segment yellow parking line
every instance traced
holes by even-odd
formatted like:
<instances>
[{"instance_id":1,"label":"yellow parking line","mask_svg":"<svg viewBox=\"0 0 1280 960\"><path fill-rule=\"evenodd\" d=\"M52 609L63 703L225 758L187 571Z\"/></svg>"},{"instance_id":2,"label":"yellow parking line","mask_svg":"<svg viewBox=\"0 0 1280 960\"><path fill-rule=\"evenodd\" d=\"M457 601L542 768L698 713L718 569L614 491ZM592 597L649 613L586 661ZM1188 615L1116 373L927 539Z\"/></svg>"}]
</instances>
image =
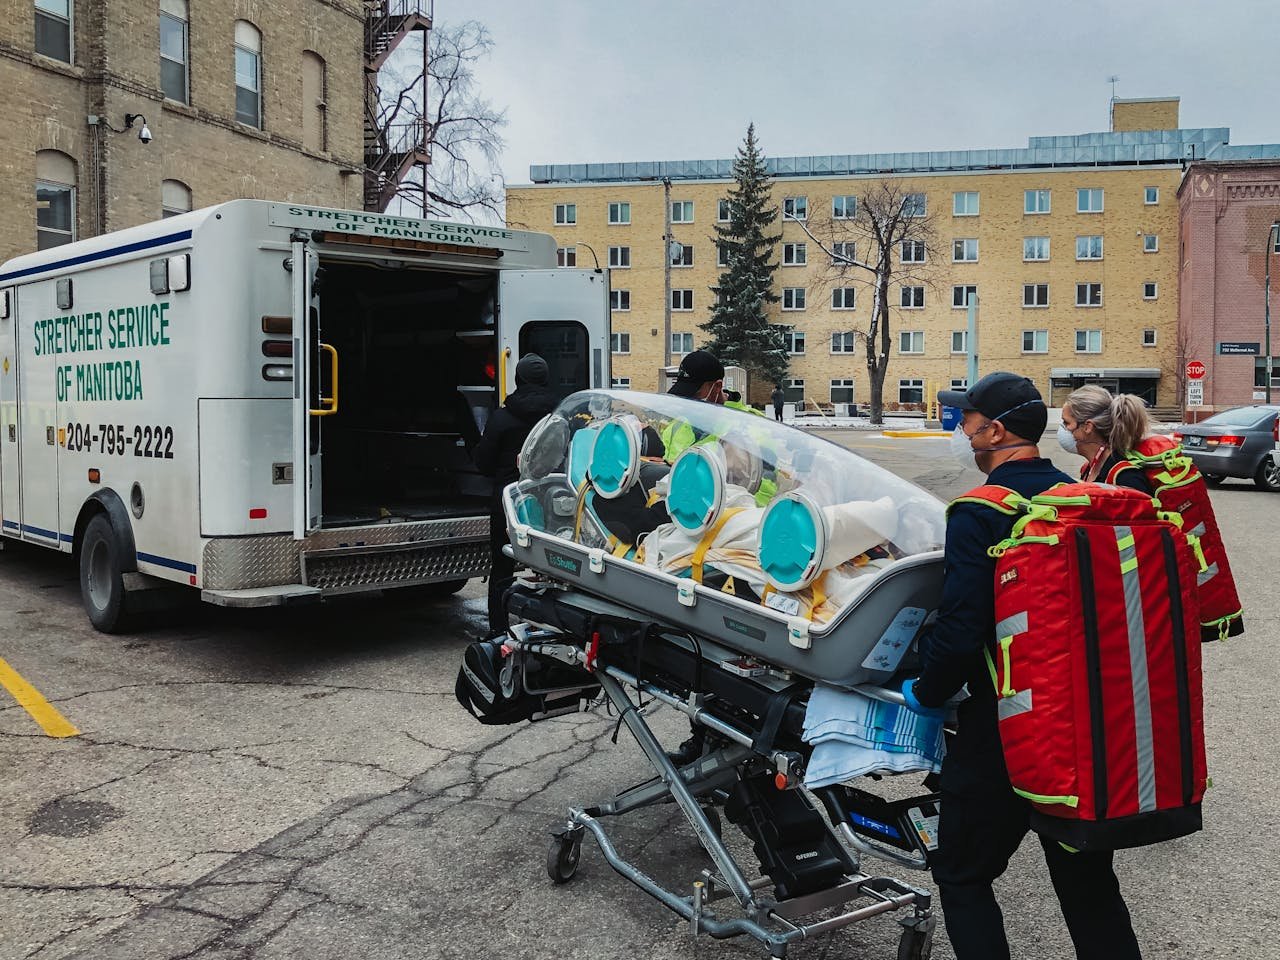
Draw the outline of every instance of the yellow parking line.
<instances>
[{"instance_id":1,"label":"yellow parking line","mask_svg":"<svg viewBox=\"0 0 1280 960\"><path fill-rule=\"evenodd\" d=\"M949 439L951 434L938 431L894 430L883 430L883 435L887 437L898 438L934 439L939 438Z\"/></svg>"},{"instance_id":2,"label":"yellow parking line","mask_svg":"<svg viewBox=\"0 0 1280 960\"><path fill-rule=\"evenodd\" d=\"M12 667L5 661L0 658L0 685L4 686L14 698L35 720L50 737L63 738L79 735L80 731L73 725Z\"/></svg>"}]
</instances>

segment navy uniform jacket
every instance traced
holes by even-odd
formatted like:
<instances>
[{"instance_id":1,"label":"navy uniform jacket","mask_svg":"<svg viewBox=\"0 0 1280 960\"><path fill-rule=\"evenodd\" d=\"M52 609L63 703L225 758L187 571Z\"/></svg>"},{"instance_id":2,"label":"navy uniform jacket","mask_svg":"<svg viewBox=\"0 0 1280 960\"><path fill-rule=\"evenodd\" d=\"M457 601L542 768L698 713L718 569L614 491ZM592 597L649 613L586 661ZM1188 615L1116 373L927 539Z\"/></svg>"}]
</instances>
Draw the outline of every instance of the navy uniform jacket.
<instances>
[{"instance_id":1,"label":"navy uniform jacket","mask_svg":"<svg viewBox=\"0 0 1280 960\"><path fill-rule=\"evenodd\" d=\"M1016 518L981 504L961 503L952 506L947 522L942 596L938 617L932 632L921 640L922 670L913 692L923 705L937 708L968 683L973 707L962 708L961 717L985 701L994 720L994 689L983 654L984 648L994 646L994 579L996 560L987 554L987 549L1009 536ZM1058 483L1069 483L1073 480L1044 458L1006 461L991 472L986 483L1007 487L1028 498L1044 492Z\"/></svg>"}]
</instances>

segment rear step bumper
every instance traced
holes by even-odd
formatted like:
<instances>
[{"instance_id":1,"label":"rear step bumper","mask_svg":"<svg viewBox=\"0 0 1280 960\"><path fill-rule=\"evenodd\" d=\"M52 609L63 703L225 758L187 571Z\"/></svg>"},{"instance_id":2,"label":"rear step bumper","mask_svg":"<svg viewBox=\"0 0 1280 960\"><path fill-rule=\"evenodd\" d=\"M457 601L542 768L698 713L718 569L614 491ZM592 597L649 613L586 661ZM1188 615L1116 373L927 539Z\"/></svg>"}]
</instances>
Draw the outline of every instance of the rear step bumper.
<instances>
[{"instance_id":1,"label":"rear step bumper","mask_svg":"<svg viewBox=\"0 0 1280 960\"><path fill-rule=\"evenodd\" d=\"M213 605L237 608L253 608L312 602L320 600L323 592L319 588L298 584L288 584L266 587L226 590L201 590L201 599Z\"/></svg>"}]
</instances>

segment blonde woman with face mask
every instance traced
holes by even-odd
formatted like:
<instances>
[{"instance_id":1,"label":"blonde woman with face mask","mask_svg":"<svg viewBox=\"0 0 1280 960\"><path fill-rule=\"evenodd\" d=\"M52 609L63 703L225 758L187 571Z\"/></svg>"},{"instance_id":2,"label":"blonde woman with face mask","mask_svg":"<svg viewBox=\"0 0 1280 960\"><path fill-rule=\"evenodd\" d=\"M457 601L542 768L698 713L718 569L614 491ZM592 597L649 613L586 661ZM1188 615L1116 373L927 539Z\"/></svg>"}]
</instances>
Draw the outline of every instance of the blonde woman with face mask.
<instances>
[{"instance_id":1,"label":"blonde woman with face mask","mask_svg":"<svg viewBox=\"0 0 1280 960\"><path fill-rule=\"evenodd\" d=\"M1153 489L1143 472L1128 461L1127 456L1150 431L1150 423L1144 402L1136 396L1125 394L1114 395L1099 385L1087 385L1074 391L1062 407L1062 422L1058 430L1059 443L1066 452L1079 454L1086 461L1081 470L1081 480L1104 483L1132 488L1152 496Z\"/></svg>"}]
</instances>

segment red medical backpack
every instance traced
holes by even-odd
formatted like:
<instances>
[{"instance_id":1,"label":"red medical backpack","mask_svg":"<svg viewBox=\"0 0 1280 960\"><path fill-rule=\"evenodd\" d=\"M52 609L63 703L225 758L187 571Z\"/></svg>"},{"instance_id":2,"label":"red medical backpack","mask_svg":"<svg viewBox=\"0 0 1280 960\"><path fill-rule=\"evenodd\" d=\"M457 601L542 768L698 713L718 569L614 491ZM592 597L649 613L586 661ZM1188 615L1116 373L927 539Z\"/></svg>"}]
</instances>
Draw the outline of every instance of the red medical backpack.
<instances>
[{"instance_id":1,"label":"red medical backpack","mask_svg":"<svg viewBox=\"0 0 1280 960\"><path fill-rule=\"evenodd\" d=\"M1063 484L1029 500L1004 487L983 485L957 500L982 504L1018 518L1008 539L989 548L996 560L995 591L996 643L987 658L997 693L999 728L1009 776L1015 791L1031 802L1034 830L1077 850L1102 850L1144 845L1188 834L1201 828L1200 804L1207 780L1203 731L1201 660L1196 589L1196 560L1181 529L1138 490L1088 483Z\"/></svg>"},{"instance_id":2,"label":"red medical backpack","mask_svg":"<svg viewBox=\"0 0 1280 960\"><path fill-rule=\"evenodd\" d=\"M1198 543L1198 556L1204 559L1197 577L1202 639L1207 642L1243 633L1242 609L1207 487L1199 470L1177 442L1166 436L1152 436L1141 441L1129 455L1127 463L1118 464L1108 475L1107 482L1112 482L1119 471L1133 467L1142 470L1164 510L1179 514L1183 520L1183 530Z\"/></svg>"}]
</instances>

